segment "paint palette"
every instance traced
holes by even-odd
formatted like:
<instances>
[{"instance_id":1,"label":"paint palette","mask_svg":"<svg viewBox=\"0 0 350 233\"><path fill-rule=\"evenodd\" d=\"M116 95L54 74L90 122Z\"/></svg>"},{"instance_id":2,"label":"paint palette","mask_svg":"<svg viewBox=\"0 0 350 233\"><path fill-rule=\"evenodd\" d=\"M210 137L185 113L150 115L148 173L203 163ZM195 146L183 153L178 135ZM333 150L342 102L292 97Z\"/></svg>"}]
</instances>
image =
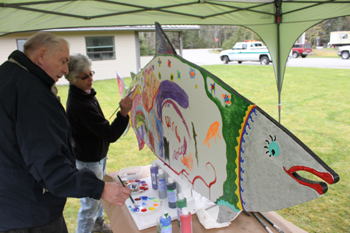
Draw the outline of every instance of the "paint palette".
<instances>
[{"instance_id":1,"label":"paint palette","mask_svg":"<svg viewBox=\"0 0 350 233\"><path fill-rule=\"evenodd\" d=\"M148 186L147 182L142 180L132 180L125 182L125 186L126 185L130 188L132 192L131 194L137 194L142 193L148 190L149 189Z\"/></svg>"},{"instance_id":2,"label":"paint palette","mask_svg":"<svg viewBox=\"0 0 350 233\"><path fill-rule=\"evenodd\" d=\"M134 198L135 204L134 206L131 202L130 200L128 207L131 213L139 214L142 215L154 213L156 211L160 208L161 204L160 200L158 198L145 196L141 196L137 198Z\"/></svg>"}]
</instances>

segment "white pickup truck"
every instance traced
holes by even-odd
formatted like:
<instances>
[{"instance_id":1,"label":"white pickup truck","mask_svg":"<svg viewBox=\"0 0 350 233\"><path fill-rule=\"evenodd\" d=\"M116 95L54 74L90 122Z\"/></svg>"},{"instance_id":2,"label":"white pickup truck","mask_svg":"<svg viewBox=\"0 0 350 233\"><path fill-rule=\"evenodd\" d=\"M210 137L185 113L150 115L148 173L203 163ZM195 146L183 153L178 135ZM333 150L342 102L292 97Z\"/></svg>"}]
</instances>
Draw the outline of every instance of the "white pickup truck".
<instances>
[{"instance_id":1,"label":"white pickup truck","mask_svg":"<svg viewBox=\"0 0 350 233\"><path fill-rule=\"evenodd\" d=\"M244 61L259 61L263 65L267 65L271 62L271 58L268 50L266 46L264 46L262 42L258 41L254 41L256 42L237 42L231 50L225 50L220 53L220 59L226 64L231 61L236 61L240 64Z\"/></svg>"},{"instance_id":2,"label":"white pickup truck","mask_svg":"<svg viewBox=\"0 0 350 233\"><path fill-rule=\"evenodd\" d=\"M350 55L350 45L346 46L339 47L339 50L337 54L343 58L341 59L349 59Z\"/></svg>"}]
</instances>

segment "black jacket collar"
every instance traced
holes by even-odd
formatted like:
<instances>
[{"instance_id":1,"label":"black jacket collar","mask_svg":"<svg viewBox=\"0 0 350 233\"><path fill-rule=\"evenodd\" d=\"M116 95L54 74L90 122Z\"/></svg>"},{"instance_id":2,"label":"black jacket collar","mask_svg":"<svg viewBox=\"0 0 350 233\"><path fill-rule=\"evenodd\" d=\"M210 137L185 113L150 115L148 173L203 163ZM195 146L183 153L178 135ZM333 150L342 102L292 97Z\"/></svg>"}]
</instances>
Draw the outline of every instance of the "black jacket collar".
<instances>
[{"instance_id":1,"label":"black jacket collar","mask_svg":"<svg viewBox=\"0 0 350 233\"><path fill-rule=\"evenodd\" d=\"M30 73L31 73L40 79L44 84L50 88L54 85L55 81L43 70L29 59L24 53L18 50L13 51L8 58L10 59L11 58L15 60L23 66L27 68Z\"/></svg>"},{"instance_id":2,"label":"black jacket collar","mask_svg":"<svg viewBox=\"0 0 350 233\"><path fill-rule=\"evenodd\" d=\"M84 98L92 98L98 93L93 89L95 88L91 88L91 92L88 94L84 91L72 84L70 84L69 89L69 93L76 94Z\"/></svg>"}]
</instances>

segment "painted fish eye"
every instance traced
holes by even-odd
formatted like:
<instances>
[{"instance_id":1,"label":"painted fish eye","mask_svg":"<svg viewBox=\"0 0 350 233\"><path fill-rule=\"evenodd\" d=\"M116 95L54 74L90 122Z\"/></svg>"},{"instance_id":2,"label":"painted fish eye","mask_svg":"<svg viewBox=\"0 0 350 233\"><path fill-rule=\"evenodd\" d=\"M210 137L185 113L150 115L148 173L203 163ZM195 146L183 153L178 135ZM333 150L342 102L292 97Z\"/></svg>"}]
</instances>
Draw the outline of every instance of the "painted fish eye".
<instances>
[{"instance_id":1,"label":"painted fish eye","mask_svg":"<svg viewBox=\"0 0 350 233\"><path fill-rule=\"evenodd\" d=\"M264 140L269 144L263 148L267 148L266 155L267 153L271 154L268 156L271 157L271 155L275 157L279 155L280 153L280 151L278 143L276 141L276 135L274 138L270 135L269 135L271 139L271 142L267 141L269 140Z\"/></svg>"}]
</instances>

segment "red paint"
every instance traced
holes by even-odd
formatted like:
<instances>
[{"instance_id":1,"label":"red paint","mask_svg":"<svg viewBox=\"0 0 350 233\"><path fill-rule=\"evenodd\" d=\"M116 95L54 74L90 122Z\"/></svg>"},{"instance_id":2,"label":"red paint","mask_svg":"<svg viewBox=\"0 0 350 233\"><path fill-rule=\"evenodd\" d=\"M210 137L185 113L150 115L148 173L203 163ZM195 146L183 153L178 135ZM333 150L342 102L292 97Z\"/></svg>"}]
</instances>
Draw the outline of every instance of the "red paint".
<instances>
[{"instance_id":1,"label":"red paint","mask_svg":"<svg viewBox=\"0 0 350 233\"><path fill-rule=\"evenodd\" d=\"M165 118L166 124L168 128L171 127L171 118L169 116L165 116Z\"/></svg>"},{"instance_id":2,"label":"red paint","mask_svg":"<svg viewBox=\"0 0 350 233\"><path fill-rule=\"evenodd\" d=\"M139 189L144 190L145 190L145 187L139 187Z\"/></svg>"},{"instance_id":3,"label":"red paint","mask_svg":"<svg viewBox=\"0 0 350 233\"><path fill-rule=\"evenodd\" d=\"M172 168L160 158L158 156L158 160L159 159L174 172L178 175L182 174L183 175L185 176L187 180L191 183L193 188L194 188L194 183L196 179L201 179L204 183L209 189L209 200L210 198L210 189L212 185L216 183L217 180L216 171L213 165L209 162L208 161L206 165L210 164L212 167L214 171L215 177L214 181L213 181L208 185L201 176L196 176L192 181L188 178L189 174L185 169L184 169L179 172L176 171Z\"/></svg>"},{"instance_id":4,"label":"red paint","mask_svg":"<svg viewBox=\"0 0 350 233\"><path fill-rule=\"evenodd\" d=\"M299 183L302 185L307 186L314 189L321 195L323 194L323 189L321 185L317 183L310 183L299 180L295 178L292 174L293 172L300 171L306 171L312 173L312 174L317 176L325 181L330 184L333 184L334 182L333 176L328 173L324 172L319 172L314 169L308 167L300 166L294 166L287 170L286 171L285 167L283 167L286 173L289 175Z\"/></svg>"},{"instance_id":5,"label":"red paint","mask_svg":"<svg viewBox=\"0 0 350 233\"><path fill-rule=\"evenodd\" d=\"M141 212L147 212L147 209L141 209Z\"/></svg>"},{"instance_id":6,"label":"red paint","mask_svg":"<svg viewBox=\"0 0 350 233\"><path fill-rule=\"evenodd\" d=\"M142 199L138 198L135 198L135 201L140 201Z\"/></svg>"},{"instance_id":7,"label":"red paint","mask_svg":"<svg viewBox=\"0 0 350 233\"><path fill-rule=\"evenodd\" d=\"M180 214L181 228L181 233L192 233L192 221L191 214L187 209L185 206L182 210L182 213ZM186 209L186 211L183 210Z\"/></svg>"},{"instance_id":8,"label":"red paint","mask_svg":"<svg viewBox=\"0 0 350 233\"><path fill-rule=\"evenodd\" d=\"M142 186L148 186L148 184L147 183L143 183Z\"/></svg>"},{"instance_id":9,"label":"red paint","mask_svg":"<svg viewBox=\"0 0 350 233\"><path fill-rule=\"evenodd\" d=\"M177 126L175 126L175 133L177 138L180 144L181 140L178 134L177 130Z\"/></svg>"}]
</instances>

